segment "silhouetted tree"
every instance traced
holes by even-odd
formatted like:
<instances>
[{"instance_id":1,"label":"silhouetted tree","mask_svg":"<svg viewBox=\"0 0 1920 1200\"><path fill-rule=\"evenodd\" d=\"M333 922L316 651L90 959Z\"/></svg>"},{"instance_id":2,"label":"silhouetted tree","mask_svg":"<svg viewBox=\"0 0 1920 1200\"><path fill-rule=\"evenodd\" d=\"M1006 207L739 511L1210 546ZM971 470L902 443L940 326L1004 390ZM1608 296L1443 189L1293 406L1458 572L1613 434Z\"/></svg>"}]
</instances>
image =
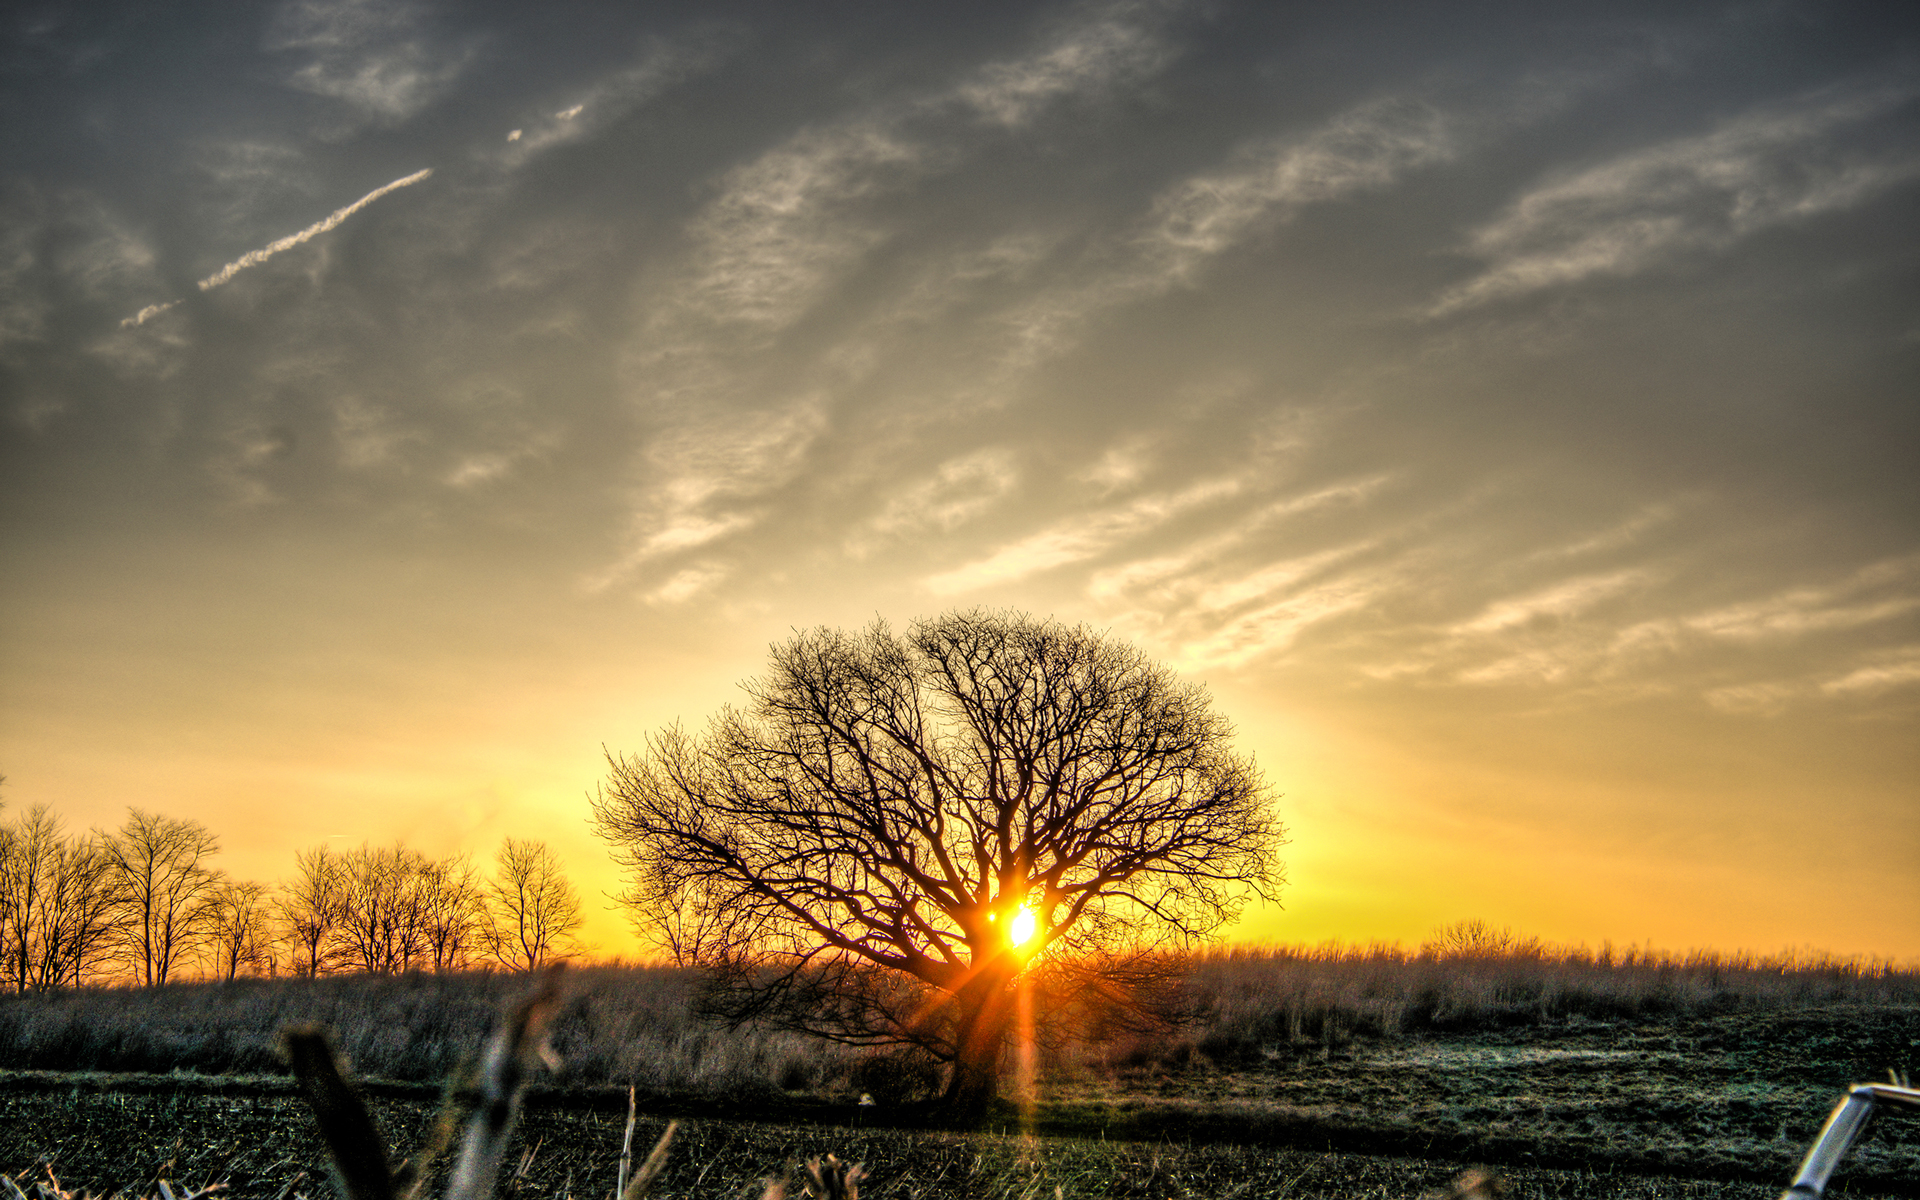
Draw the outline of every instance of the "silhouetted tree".
<instances>
[{"instance_id":1,"label":"silhouetted tree","mask_svg":"<svg viewBox=\"0 0 1920 1200\"><path fill-rule=\"evenodd\" d=\"M426 862L420 873L421 899L428 956L434 971L454 970L472 965L488 949L491 923L484 885L465 856L454 856L443 860Z\"/></svg>"},{"instance_id":2,"label":"silhouetted tree","mask_svg":"<svg viewBox=\"0 0 1920 1200\"><path fill-rule=\"evenodd\" d=\"M106 841L125 908L122 925L128 959L138 982L150 986L165 983L177 964L193 954L207 936L211 901L223 876L205 861L219 849L218 839L197 821L164 817L133 808L126 823Z\"/></svg>"},{"instance_id":3,"label":"silhouetted tree","mask_svg":"<svg viewBox=\"0 0 1920 1200\"><path fill-rule=\"evenodd\" d=\"M859 635L818 628L773 648L770 672L746 685L748 707L723 709L699 738L674 727L652 736L642 756L610 756L611 775L593 800L597 825L631 873L626 902L653 925L691 913L689 955L718 969L723 1009L738 1017L757 1013L818 1034L855 1042L910 1041L953 1063L944 1102L957 1113L978 1113L992 1100L1013 1014L1016 978L1036 954L1087 965L1126 948L1203 938L1234 917L1247 898L1278 887L1281 834L1268 791L1249 760L1230 751L1231 730L1204 693L1127 645L1085 629L1017 614L975 611L918 622L902 637L880 622Z\"/></svg>"},{"instance_id":4,"label":"silhouetted tree","mask_svg":"<svg viewBox=\"0 0 1920 1200\"><path fill-rule=\"evenodd\" d=\"M45 806L36 806L14 823L0 827L0 976L17 991L44 990L86 982L108 964L117 946L124 909L111 858L98 834L62 837L58 821Z\"/></svg>"},{"instance_id":5,"label":"silhouetted tree","mask_svg":"<svg viewBox=\"0 0 1920 1200\"><path fill-rule=\"evenodd\" d=\"M324 844L295 853L295 878L282 886L273 906L291 952L290 968L297 976L312 977L326 972L336 963L339 950L337 932L345 916L346 886L344 862Z\"/></svg>"},{"instance_id":6,"label":"silhouetted tree","mask_svg":"<svg viewBox=\"0 0 1920 1200\"><path fill-rule=\"evenodd\" d=\"M494 953L499 962L517 970L533 971L556 957L563 957L571 947L571 933L582 924L578 894L565 876L557 859L544 842L506 838L496 855L496 872L489 889L494 920Z\"/></svg>"},{"instance_id":7,"label":"silhouetted tree","mask_svg":"<svg viewBox=\"0 0 1920 1200\"><path fill-rule=\"evenodd\" d=\"M272 972L275 966L275 932L272 926L267 887L259 883L240 881L222 881L210 901L207 923L207 953L213 973L218 979L233 980L244 970Z\"/></svg>"},{"instance_id":8,"label":"silhouetted tree","mask_svg":"<svg viewBox=\"0 0 1920 1200\"><path fill-rule=\"evenodd\" d=\"M1422 953L1439 958L1491 958L1512 955L1538 954L1542 948L1538 938L1516 934L1509 926L1494 927L1479 918L1468 918L1438 928L1432 939L1422 944Z\"/></svg>"},{"instance_id":9,"label":"silhouetted tree","mask_svg":"<svg viewBox=\"0 0 1920 1200\"><path fill-rule=\"evenodd\" d=\"M416 966L428 951L427 914L421 877L428 861L417 852L398 844L390 848L374 848L364 845L342 856L342 888L341 918L335 930L342 960L369 973L397 973Z\"/></svg>"}]
</instances>

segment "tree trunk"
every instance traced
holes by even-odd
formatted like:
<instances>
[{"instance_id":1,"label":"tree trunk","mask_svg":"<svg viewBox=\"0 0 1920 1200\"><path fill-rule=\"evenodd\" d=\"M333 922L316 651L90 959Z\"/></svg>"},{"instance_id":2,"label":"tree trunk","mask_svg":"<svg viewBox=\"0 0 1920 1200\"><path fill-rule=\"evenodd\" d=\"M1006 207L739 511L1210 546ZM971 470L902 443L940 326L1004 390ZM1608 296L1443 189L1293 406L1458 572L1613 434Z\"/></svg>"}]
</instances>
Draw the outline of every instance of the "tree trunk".
<instances>
[{"instance_id":1,"label":"tree trunk","mask_svg":"<svg viewBox=\"0 0 1920 1200\"><path fill-rule=\"evenodd\" d=\"M1013 1016L1012 973L990 967L978 973L956 993L957 1021L953 1070L942 1104L948 1118L969 1121L984 1117L998 1097L998 1081L1002 1055Z\"/></svg>"}]
</instances>

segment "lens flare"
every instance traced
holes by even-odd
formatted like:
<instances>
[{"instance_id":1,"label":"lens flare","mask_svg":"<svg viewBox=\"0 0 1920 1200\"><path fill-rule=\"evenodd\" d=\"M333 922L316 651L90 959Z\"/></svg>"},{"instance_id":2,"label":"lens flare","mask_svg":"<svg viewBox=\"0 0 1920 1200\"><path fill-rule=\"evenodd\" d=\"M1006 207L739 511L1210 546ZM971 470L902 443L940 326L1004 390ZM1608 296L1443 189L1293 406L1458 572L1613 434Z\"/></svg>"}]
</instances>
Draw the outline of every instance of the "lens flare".
<instances>
[{"instance_id":1,"label":"lens flare","mask_svg":"<svg viewBox=\"0 0 1920 1200\"><path fill-rule=\"evenodd\" d=\"M1007 927L1011 942L1016 946L1024 946L1034 938L1037 932L1037 918L1031 910L1022 907L1014 916Z\"/></svg>"}]
</instances>

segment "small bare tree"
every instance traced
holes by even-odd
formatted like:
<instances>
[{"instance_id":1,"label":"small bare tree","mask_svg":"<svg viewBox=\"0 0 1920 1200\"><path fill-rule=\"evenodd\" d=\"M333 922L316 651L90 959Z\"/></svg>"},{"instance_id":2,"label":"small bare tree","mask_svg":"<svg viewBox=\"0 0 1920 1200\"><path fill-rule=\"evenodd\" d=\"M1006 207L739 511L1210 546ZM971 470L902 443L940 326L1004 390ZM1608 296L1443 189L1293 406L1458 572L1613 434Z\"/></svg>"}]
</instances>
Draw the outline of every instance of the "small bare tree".
<instances>
[{"instance_id":1,"label":"small bare tree","mask_svg":"<svg viewBox=\"0 0 1920 1200\"><path fill-rule=\"evenodd\" d=\"M218 839L198 821L170 818L130 808L128 821L106 841L125 906L124 929L127 955L137 981L148 986L164 984L178 964L190 957L207 938L213 899L223 875L205 861L219 850Z\"/></svg>"},{"instance_id":2,"label":"small bare tree","mask_svg":"<svg viewBox=\"0 0 1920 1200\"><path fill-rule=\"evenodd\" d=\"M343 893L342 918L336 931L343 959L354 967L372 973L399 973L418 965L428 951L427 918L421 878L428 861L417 852L399 845L378 849L365 845L342 856Z\"/></svg>"},{"instance_id":3,"label":"small bare tree","mask_svg":"<svg viewBox=\"0 0 1920 1200\"><path fill-rule=\"evenodd\" d=\"M243 972L271 974L276 964L274 935L266 886L255 882L223 881L211 900L207 925L207 956L215 977L231 981Z\"/></svg>"},{"instance_id":4,"label":"small bare tree","mask_svg":"<svg viewBox=\"0 0 1920 1200\"><path fill-rule=\"evenodd\" d=\"M312 978L329 970L338 962L338 930L344 919L346 890L344 862L323 843L309 850L295 852L295 878L282 886L273 907L291 952L290 968L295 975Z\"/></svg>"},{"instance_id":5,"label":"small bare tree","mask_svg":"<svg viewBox=\"0 0 1920 1200\"><path fill-rule=\"evenodd\" d=\"M1509 926L1496 927L1477 917L1457 921L1436 930L1434 937L1420 946L1422 953L1435 958L1469 959L1536 954L1542 949L1538 938L1518 935Z\"/></svg>"},{"instance_id":6,"label":"small bare tree","mask_svg":"<svg viewBox=\"0 0 1920 1200\"><path fill-rule=\"evenodd\" d=\"M45 806L36 806L13 824L0 828L0 976L17 991L44 990L84 983L102 971L115 950L123 906L111 858L98 834L62 837L58 821Z\"/></svg>"},{"instance_id":7,"label":"small bare tree","mask_svg":"<svg viewBox=\"0 0 1920 1200\"><path fill-rule=\"evenodd\" d=\"M506 838L496 857L496 873L490 887L494 919L494 956L505 966L530 972L572 951L571 933L582 924L580 900L575 889L566 878L555 855L544 842Z\"/></svg>"},{"instance_id":8,"label":"small bare tree","mask_svg":"<svg viewBox=\"0 0 1920 1200\"><path fill-rule=\"evenodd\" d=\"M470 966L487 951L492 923L487 901L486 887L464 854L424 864L419 881L427 953L434 971L455 970Z\"/></svg>"}]
</instances>

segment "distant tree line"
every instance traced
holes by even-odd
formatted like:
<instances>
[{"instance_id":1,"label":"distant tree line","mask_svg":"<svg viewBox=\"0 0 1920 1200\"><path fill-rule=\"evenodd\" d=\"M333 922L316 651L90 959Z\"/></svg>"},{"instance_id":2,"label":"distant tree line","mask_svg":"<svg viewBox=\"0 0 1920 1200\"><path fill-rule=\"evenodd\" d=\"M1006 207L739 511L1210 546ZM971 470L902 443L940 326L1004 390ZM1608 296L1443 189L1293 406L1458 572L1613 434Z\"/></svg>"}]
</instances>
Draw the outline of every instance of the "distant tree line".
<instances>
[{"instance_id":1,"label":"distant tree line","mask_svg":"<svg viewBox=\"0 0 1920 1200\"><path fill-rule=\"evenodd\" d=\"M275 886L232 878L211 863L219 841L202 823L132 809L120 829L68 834L47 806L36 806L0 825L0 986L19 993L114 981L151 986L186 977L228 979L244 975L317 975L344 972L448 971L492 966L529 971L571 952L582 915L579 895L544 842L506 838L497 852L492 873L484 873L463 854L436 860L402 845L336 850L324 844L296 854L292 880Z\"/></svg>"}]
</instances>

